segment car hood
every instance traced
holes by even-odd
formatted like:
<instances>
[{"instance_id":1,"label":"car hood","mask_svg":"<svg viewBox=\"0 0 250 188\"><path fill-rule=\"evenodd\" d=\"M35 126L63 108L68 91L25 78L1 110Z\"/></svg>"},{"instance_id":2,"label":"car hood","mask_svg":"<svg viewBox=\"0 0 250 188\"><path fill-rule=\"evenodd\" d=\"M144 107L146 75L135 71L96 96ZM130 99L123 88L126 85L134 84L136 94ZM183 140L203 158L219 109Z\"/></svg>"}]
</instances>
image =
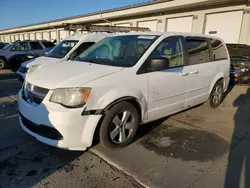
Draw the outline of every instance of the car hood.
<instances>
[{"instance_id":1,"label":"car hood","mask_svg":"<svg viewBox=\"0 0 250 188\"><path fill-rule=\"evenodd\" d=\"M27 61L21 64L23 65L20 66L24 67L29 68L33 65L47 65L61 60L61 59L46 57L37 57L39 58L32 59Z\"/></svg>"},{"instance_id":2,"label":"car hood","mask_svg":"<svg viewBox=\"0 0 250 188\"><path fill-rule=\"evenodd\" d=\"M49 66L44 66L39 68L33 72L29 73L26 78L26 81L34 85L45 88L49 89L53 89L67 87L78 87L82 86L87 83L98 78L103 77L122 70L124 68L118 67L102 65L84 62L72 61L64 61L62 62L53 64Z\"/></svg>"}]
</instances>

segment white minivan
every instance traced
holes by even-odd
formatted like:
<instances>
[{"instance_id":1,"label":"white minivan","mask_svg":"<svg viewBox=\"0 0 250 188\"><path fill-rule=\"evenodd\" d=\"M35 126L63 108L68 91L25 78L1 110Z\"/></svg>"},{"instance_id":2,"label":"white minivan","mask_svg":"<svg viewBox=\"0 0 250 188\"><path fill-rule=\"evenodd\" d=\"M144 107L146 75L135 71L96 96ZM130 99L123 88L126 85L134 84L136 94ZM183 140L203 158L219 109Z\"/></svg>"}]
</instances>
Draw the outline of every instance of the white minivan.
<instances>
[{"instance_id":1,"label":"white minivan","mask_svg":"<svg viewBox=\"0 0 250 188\"><path fill-rule=\"evenodd\" d=\"M57 62L59 62L67 60L72 59L77 56L89 47L99 41L106 37L111 35L112 34L104 33L77 33L73 35L68 37L62 41L44 56L36 58L37 59L32 59L21 64L21 65L18 71L16 72L20 81L22 81L25 79L28 69L32 66L42 66L51 64Z\"/></svg>"},{"instance_id":2,"label":"white minivan","mask_svg":"<svg viewBox=\"0 0 250 188\"><path fill-rule=\"evenodd\" d=\"M212 108L218 107L222 101L224 92L228 89L230 66L229 55L224 42L220 39L215 37L188 33L151 33L132 33L108 37L90 47L85 51L74 61L67 61L42 67L38 70L29 72L22 88L19 93L18 99L21 127L28 133L40 141L49 145L70 150L84 150L92 145L93 137L98 138L103 145L109 148L119 148L124 147L131 143L135 136L139 125L147 123L208 101Z\"/></svg>"}]
</instances>

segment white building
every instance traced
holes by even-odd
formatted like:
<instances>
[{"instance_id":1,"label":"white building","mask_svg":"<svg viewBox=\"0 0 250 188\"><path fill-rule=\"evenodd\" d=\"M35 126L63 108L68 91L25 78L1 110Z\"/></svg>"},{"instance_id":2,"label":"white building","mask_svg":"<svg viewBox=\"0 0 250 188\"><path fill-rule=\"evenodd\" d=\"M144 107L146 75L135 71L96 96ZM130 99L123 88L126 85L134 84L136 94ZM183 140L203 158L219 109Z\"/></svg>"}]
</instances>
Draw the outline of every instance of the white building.
<instances>
[{"instance_id":1,"label":"white building","mask_svg":"<svg viewBox=\"0 0 250 188\"><path fill-rule=\"evenodd\" d=\"M154 31L172 31L187 32L202 33L220 36L228 43L239 43L250 44L250 2L247 0L158 0L134 5L87 14L56 20L8 29L0 30L0 41L7 42L11 42L17 40L32 39L39 39L52 40L57 39L58 42L72 33L63 29L62 24L65 23L82 23L107 25L108 24L120 26L132 26L147 27Z\"/></svg>"}]
</instances>

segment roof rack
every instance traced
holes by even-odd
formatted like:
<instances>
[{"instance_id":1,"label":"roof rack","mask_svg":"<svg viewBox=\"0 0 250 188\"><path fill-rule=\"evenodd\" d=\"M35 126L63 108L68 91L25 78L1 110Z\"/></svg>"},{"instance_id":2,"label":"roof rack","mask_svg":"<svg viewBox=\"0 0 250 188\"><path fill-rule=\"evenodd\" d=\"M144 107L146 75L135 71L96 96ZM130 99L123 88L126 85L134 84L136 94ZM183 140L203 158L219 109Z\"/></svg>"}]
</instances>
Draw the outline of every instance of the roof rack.
<instances>
[{"instance_id":1,"label":"roof rack","mask_svg":"<svg viewBox=\"0 0 250 188\"><path fill-rule=\"evenodd\" d=\"M102 25L98 25L80 24L74 24L64 23L62 24L65 30L70 30L74 31L79 30L83 31L96 32L106 32L110 33L119 32L127 32L134 31L139 32L152 31L148 28L140 27L126 27L118 26Z\"/></svg>"}]
</instances>

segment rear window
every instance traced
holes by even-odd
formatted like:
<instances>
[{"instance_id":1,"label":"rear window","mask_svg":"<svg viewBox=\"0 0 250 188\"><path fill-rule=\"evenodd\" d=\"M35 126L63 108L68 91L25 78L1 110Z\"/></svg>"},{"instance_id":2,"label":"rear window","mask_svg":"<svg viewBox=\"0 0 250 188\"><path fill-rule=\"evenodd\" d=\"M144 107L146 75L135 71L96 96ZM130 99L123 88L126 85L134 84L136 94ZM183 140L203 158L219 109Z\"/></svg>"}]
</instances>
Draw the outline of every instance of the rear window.
<instances>
[{"instance_id":1,"label":"rear window","mask_svg":"<svg viewBox=\"0 0 250 188\"><path fill-rule=\"evenodd\" d=\"M214 60L215 61L228 59L227 51L225 47L221 41L216 39L210 39L211 44L213 52L212 50L212 58L211 56L212 60Z\"/></svg>"},{"instance_id":2,"label":"rear window","mask_svg":"<svg viewBox=\"0 0 250 188\"><path fill-rule=\"evenodd\" d=\"M51 42L42 42L43 45L47 48L53 48L55 45Z\"/></svg>"},{"instance_id":3,"label":"rear window","mask_svg":"<svg viewBox=\"0 0 250 188\"><path fill-rule=\"evenodd\" d=\"M188 38L190 37L186 38L186 44L188 52L189 60L189 64L192 65L204 63L209 62L210 60L209 46L207 40L202 38Z\"/></svg>"}]
</instances>

